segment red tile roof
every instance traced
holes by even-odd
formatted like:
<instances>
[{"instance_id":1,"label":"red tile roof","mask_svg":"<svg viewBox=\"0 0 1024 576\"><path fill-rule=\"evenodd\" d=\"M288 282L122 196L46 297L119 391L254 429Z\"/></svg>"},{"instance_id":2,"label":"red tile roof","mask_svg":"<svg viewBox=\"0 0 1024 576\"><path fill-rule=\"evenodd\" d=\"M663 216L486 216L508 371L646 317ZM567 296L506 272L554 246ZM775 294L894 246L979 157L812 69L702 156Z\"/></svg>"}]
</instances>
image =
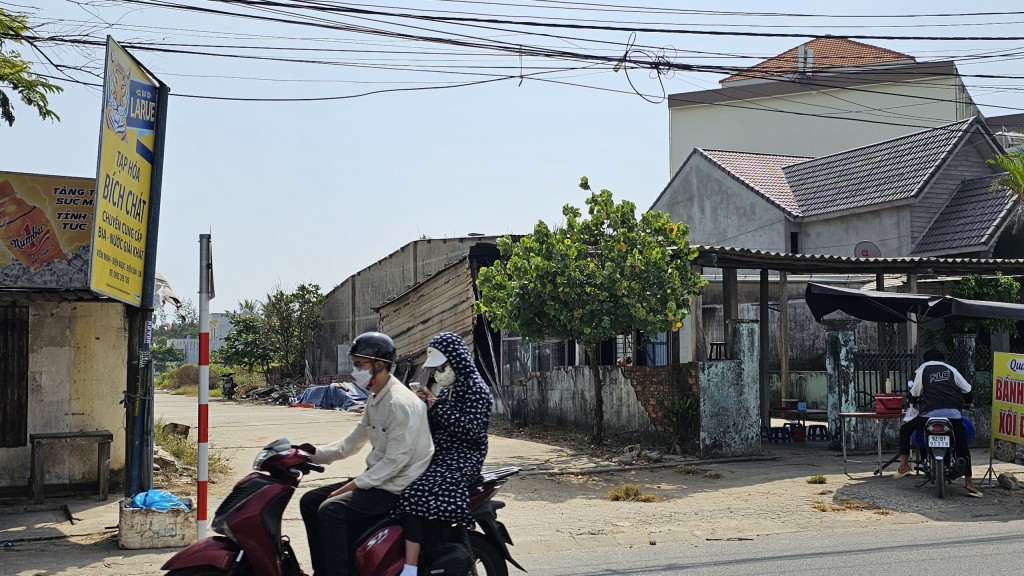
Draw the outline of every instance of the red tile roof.
<instances>
[{"instance_id":1,"label":"red tile roof","mask_svg":"<svg viewBox=\"0 0 1024 576\"><path fill-rule=\"evenodd\" d=\"M839 37L828 36L813 39L801 45L813 51L812 70L817 71L828 69L858 67L885 63L904 62L915 62L914 57L905 54ZM728 77L720 82L723 85L731 82L748 79L795 74L798 70L800 45L778 55L763 61L744 71Z\"/></svg>"},{"instance_id":2,"label":"red tile roof","mask_svg":"<svg viewBox=\"0 0 1024 576\"><path fill-rule=\"evenodd\" d=\"M740 180L791 214L800 215L800 209L787 180L783 168L812 159L808 157L715 150L701 150L706 155Z\"/></svg>"}]
</instances>

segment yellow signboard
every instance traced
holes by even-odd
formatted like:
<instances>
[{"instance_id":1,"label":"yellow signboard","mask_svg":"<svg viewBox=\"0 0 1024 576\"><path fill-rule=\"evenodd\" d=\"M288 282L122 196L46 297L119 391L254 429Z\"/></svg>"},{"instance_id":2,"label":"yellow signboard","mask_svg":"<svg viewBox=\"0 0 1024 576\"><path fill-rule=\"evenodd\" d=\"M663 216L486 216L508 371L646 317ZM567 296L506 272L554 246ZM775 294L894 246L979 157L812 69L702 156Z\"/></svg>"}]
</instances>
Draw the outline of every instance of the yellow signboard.
<instances>
[{"instance_id":1,"label":"yellow signboard","mask_svg":"<svg viewBox=\"0 0 1024 576\"><path fill-rule=\"evenodd\" d=\"M1011 460L1017 444L1024 443L1024 355L996 352L993 361L992 435L994 440L1011 443L1011 450L995 450L998 457Z\"/></svg>"},{"instance_id":2,"label":"yellow signboard","mask_svg":"<svg viewBox=\"0 0 1024 576\"><path fill-rule=\"evenodd\" d=\"M106 57L96 196L95 220L90 278L90 287L93 291L133 305L141 305L150 204L151 179L156 139L158 83L125 51L113 39L108 37Z\"/></svg>"},{"instance_id":3,"label":"yellow signboard","mask_svg":"<svg viewBox=\"0 0 1024 576\"><path fill-rule=\"evenodd\" d=\"M0 288L39 288L86 289L88 285L88 274L95 196L95 179L0 172L0 240L4 246L0 250Z\"/></svg>"}]
</instances>

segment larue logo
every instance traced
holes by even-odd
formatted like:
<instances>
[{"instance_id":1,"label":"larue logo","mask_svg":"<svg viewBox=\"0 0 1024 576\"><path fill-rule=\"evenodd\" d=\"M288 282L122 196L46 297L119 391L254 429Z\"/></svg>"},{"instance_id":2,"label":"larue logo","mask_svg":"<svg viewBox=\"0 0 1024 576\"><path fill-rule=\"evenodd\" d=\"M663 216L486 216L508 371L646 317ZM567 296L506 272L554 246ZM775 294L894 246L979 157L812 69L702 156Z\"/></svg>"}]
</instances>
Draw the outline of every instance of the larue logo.
<instances>
[{"instance_id":1,"label":"larue logo","mask_svg":"<svg viewBox=\"0 0 1024 576\"><path fill-rule=\"evenodd\" d=\"M105 108L104 119L107 128L111 130L124 141L126 137L126 129L130 98L128 89L130 80L130 70L111 53L111 73L107 81L105 92Z\"/></svg>"},{"instance_id":2,"label":"larue logo","mask_svg":"<svg viewBox=\"0 0 1024 576\"><path fill-rule=\"evenodd\" d=\"M1009 369L1013 372L1019 374L1024 374L1024 360L1016 358L1011 358L1008 364Z\"/></svg>"}]
</instances>

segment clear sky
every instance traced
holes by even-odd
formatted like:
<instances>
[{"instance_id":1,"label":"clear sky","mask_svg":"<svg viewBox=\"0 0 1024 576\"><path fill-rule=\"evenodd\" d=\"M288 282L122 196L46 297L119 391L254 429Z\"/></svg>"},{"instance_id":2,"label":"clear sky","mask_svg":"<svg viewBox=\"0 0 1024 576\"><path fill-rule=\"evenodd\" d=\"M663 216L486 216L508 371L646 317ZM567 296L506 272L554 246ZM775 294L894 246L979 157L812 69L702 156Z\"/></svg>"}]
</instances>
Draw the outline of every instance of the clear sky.
<instances>
[{"instance_id":1,"label":"clear sky","mask_svg":"<svg viewBox=\"0 0 1024 576\"><path fill-rule=\"evenodd\" d=\"M961 74L998 76L964 79L986 117L1024 112L1024 40L955 40L950 37L1024 37L1024 10L1006 1L951 2L803 2L608 0L601 2L534 0L374 0L360 4L308 0L277 0L278 6L250 7L234 1L180 0L0 0L0 8L29 13L47 57L66 68L38 67L66 87L51 103L62 122L43 121L17 102L15 127L0 126L0 170L95 177L101 104L99 89L62 80L61 74L95 85L103 47L79 43L114 37L171 88L157 266L182 298L198 299L198 234L212 232L217 292L211 311L233 310L241 299L261 299L278 285L288 291L301 283L317 283L325 293L349 276L415 239L528 232L539 219L557 225L564 203L582 206L586 194L576 187L581 176L646 210L668 180L668 111L662 95L715 88L723 73L678 70L659 77L648 69L614 70L614 60L629 49L630 60L709 67L748 66L800 44L813 35L916 36L940 39L864 39L860 41L910 54L920 61L956 59ZM436 17L528 21L545 27L475 21L439 22ZM388 88L402 91L323 101L288 101L292 99L349 96ZM325 7L358 7L392 15L324 11ZM252 18L183 10L170 4L256 16ZM678 29L673 33L641 31L631 41L629 28ZM498 79L485 84L437 89L441 86ZM807 34L804 38L736 34ZM300 4L321 8L315 11L280 6ZM724 32L720 35L689 34L681 30ZM24 48L27 57L40 62L40 54ZM694 13L709 6L722 13Z\"/></svg>"}]
</instances>

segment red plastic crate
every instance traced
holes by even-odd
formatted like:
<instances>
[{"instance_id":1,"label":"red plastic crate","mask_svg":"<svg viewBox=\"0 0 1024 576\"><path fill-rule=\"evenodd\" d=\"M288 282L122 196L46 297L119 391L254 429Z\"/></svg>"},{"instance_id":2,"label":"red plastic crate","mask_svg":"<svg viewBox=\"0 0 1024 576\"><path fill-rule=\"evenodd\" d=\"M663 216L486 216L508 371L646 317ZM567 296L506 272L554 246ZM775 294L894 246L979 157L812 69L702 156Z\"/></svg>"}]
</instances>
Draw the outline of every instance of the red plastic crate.
<instances>
[{"instance_id":1,"label":"red plastic crate","mask_svg":"<svg viewBox=\"0 0 1024 576\"><path fill-rule=\"evenodd\" d=\"M895 393L879 393L875 395L875 409L877 414L895 414L902 413L903 409L903 399L901 394Z\"/></svg>"}]
</instances>

